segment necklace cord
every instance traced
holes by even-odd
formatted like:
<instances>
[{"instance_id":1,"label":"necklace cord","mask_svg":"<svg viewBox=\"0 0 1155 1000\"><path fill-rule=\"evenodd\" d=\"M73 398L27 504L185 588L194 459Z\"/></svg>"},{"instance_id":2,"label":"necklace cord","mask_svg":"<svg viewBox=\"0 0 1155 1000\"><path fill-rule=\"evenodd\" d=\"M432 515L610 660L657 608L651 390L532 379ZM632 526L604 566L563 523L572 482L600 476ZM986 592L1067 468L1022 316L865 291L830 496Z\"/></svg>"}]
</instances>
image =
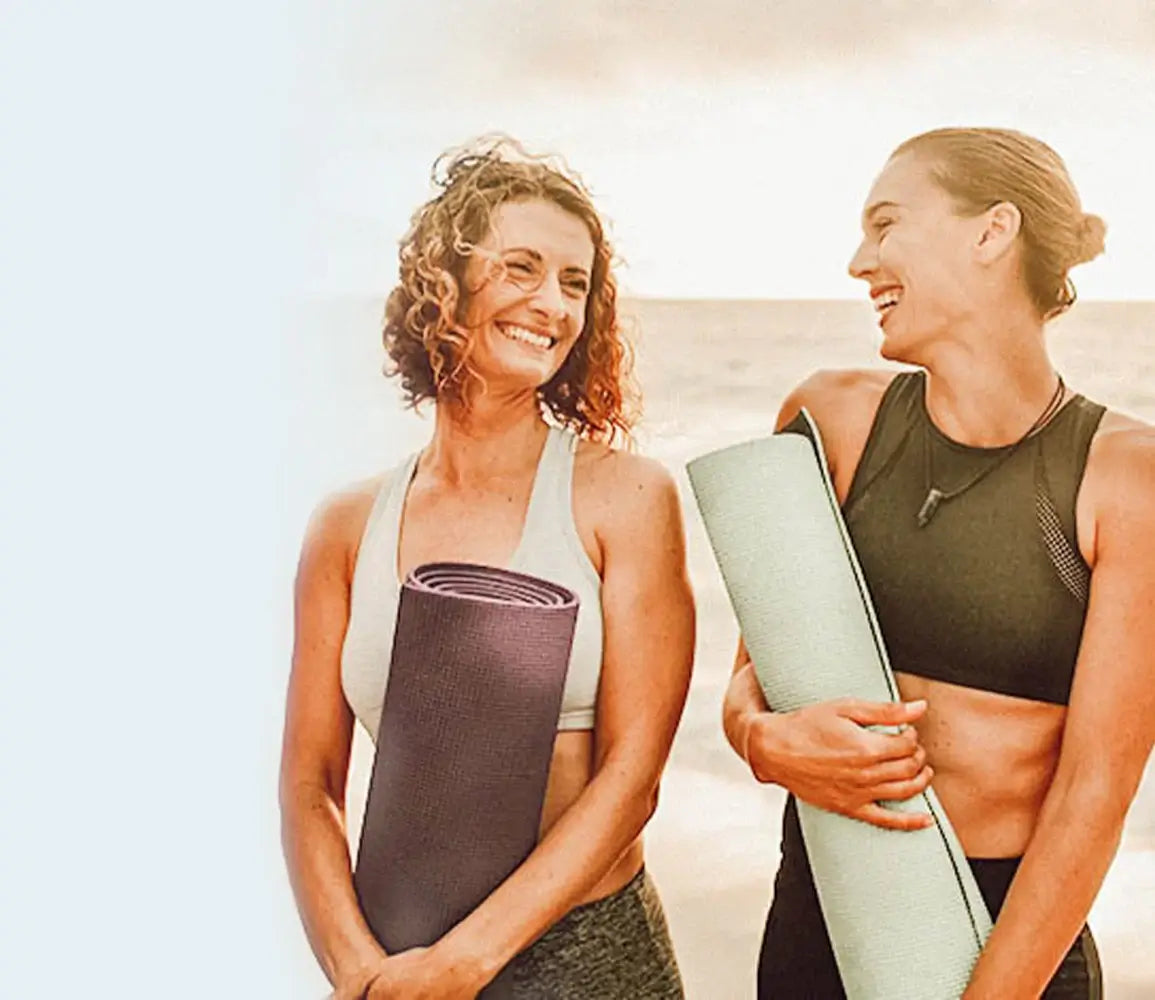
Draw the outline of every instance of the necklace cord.
<instances>
[{"instance_id":1,"label":"necklace cord","mask_svg":"<svg viewBox=\"0 0 1155 1000\"><path fill-rule=\"evenodd\" d=\"M1011 458L1023 444L1041 430L1049 421L1060 407L1066 384L1060 374L1057 385L1045 408L1022 436L1010 445L993 461L960 487L950 491L940 490L934 483L933 458L930 439L930 414L926 411L926 422L923 427L924 477L927 494L917 516L917 522L920 529L930 522L941 503L955 499L971 489ZM922 407L926 410L925 399Z\"/></svg>"}]
</instances>

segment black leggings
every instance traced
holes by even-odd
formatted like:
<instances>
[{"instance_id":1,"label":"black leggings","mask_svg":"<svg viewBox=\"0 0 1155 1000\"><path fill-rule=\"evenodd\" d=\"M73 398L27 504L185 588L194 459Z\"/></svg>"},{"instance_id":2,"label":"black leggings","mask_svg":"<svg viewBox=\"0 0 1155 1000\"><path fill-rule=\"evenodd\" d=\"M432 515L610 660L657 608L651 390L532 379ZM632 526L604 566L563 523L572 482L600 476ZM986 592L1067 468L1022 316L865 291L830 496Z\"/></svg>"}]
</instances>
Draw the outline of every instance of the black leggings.
<instances>
[{"instance_id":1,"label":"black leggings","mask_svg":"<svg viewBox=\"0 0 1155 1000\"><path fill-rule=\"evenodd\" d=\"M845 996L816 893L799 826L795 801L789 798L783 821L782 862L774 883L773 899L764 932L758 967L758 1000L844 1000ZM1101 973L1097 951L1089 929L1085 926L1043 994L1043 1000L1101 1000ZM993 918L1000 910L1021 859L967 859Z\"/></svg>"}]
</instances>

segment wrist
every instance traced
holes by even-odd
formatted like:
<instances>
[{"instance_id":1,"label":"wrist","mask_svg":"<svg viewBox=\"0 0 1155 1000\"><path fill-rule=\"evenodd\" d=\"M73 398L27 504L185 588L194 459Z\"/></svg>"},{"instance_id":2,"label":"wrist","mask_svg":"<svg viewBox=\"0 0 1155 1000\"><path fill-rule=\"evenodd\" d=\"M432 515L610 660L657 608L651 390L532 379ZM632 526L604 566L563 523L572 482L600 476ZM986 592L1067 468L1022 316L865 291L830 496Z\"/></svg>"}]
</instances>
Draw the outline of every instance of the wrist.
<instances>
[{"instance_id":1,"label":"wrist","mask_svg":"<svg viewBox=\"0 0 1155 1000\"><path fill-rule=\"evenodd\" d=\"M331 955L328 967L330 981L343 997L348 990L351 997L359 995L357 990L364 992L372 978L376 975L386 957L384 950L371 939L363 945L351 943L338 954Z\"/></svg>"},{"instance_id":2,"label":"wrist","mask_svg":"<svg viewBox=\"0 0 1155 1000\"><path fill-rule=\"evenodd\" d=\"M727 704L724 708L722 722L724 735L734 752L745 761L749 735L749 712Z\"/></svg>"},{"instance_id":3,"label":"wrist","mask_svg":"<svg viewBox=\"0 0 1155 1000\"><path fill-rule=\"evenodd\" d=\"M736 748L740 756L747 766L751 766L750 755L751 738L754 732L758 714L756 711L748 709L743 711L738 715L735 726Z\"/></svg>"},{"instance_id":4,"label":"wrist","mask_svg":"<svg viewBox=\"0 0 1155 1000\"><path fill-rule=\"evenodd\" d=\"M735 674L730 683L723 702L722 721L724 734L735 753L748 764L748 749L752 722L764 706L758 703L755 696L757 688L752 676L752 665L748 663Z\"/></svg>"},{"instance_id":5,"label":"wrist","mask_svg":"<svg viewBox=\"0 0 1155 1000\"><path fill-rule=\"evenodd\" d=\"M330 997L339 1000L363 1000L368 988L379 971L380 961L375 961L337 967L330 978L334 991Z\"/></svg>"},{"instance_id":6,"label":"wrist","mask_svg":"<svg viewBox=\"0 0 1155 1000\"><path fill-rule=\"evenodd\" d=\"M743 750L743 758L758 781L765 783L779 783L779 769L778 765L781 730L781 714L769 711L749 712L745 724Z\"/></svg>"},{"instance_id":7,"label":"wrist","mask_svg":"<svg viewBox=\"0 0 1155 1000\"><path fill-rule=\"evenodd\" d=\"M476 985L479 990L488 983L501 971L508 959L498 954L479 941L470 940L452 931L430 947L431 956L459 980Z\"/></svg>"}]
</instances>

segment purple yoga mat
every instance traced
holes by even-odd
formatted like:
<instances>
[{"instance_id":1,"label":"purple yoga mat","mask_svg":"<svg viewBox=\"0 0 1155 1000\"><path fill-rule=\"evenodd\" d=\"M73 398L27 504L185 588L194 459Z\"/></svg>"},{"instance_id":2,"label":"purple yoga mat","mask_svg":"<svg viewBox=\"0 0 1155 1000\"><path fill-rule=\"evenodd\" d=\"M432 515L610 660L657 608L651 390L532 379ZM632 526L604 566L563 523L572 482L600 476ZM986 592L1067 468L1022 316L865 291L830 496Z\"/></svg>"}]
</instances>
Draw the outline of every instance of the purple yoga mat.
<instances>
[{"instance_id":1,"label":"purple yoga mat","mask_svg":"<svg viewBox=\"0 0 1155 1000\"><path fill-rule=\"evenodd\" d=\"M402 586L393 647L354 878L356 891L366 920L387 953L432 944L484 900L530 854L536 843L578 607L578 597L563 586L520 573L472 564L436 563L415 568Z\"/></svg>"}]
</instances>

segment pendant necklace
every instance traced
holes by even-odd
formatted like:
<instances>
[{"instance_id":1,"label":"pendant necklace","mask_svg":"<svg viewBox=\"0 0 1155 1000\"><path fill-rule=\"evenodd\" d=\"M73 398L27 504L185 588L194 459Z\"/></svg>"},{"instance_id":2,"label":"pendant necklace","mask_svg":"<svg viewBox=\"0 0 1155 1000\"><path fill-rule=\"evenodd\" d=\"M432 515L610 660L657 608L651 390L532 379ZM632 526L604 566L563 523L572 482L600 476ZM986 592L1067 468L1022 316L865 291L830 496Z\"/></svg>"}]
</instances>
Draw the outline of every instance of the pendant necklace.
<instances>
[{"instance_id":1,"label":"pendant necklace","mask_svg":"<svg viewBox=\"0 0 1155 1000\"><path fill-rule=\"evenodd\" d=\"M1056 389L1043 411L1022 437L1010 445L991 463L957 489L949 491L940 490L934 483L934 474L929 425L931 421L927 412L927 422L923 429L926 497L917 515L918 528L923 528L931 521L940 505L966 493L1003 464L1029 439L1047 423L1061 405L1065 384L1060 374Z\"/></svg>"}]
</instances>

